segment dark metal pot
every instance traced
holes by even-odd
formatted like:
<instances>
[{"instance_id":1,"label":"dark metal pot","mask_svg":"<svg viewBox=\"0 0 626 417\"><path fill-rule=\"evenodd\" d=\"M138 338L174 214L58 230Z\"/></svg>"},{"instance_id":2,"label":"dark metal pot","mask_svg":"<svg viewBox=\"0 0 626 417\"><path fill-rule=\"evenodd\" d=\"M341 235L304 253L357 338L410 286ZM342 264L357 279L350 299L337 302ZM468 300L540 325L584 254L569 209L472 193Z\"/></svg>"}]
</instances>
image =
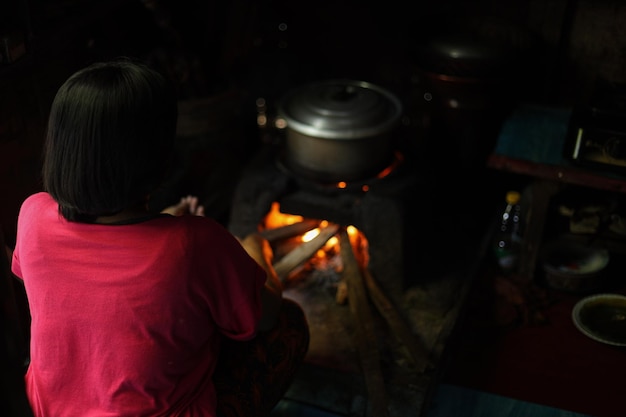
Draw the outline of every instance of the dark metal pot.
<instances>
[{"instance_id":1,"label":"dark metal pot","mask_svg":"<svg viewBox=\"0 0 626 417\"><path fill-rule=\"evenodd\" d=\"M393 131L402 113L402 105L398 98L385 89L367 82L351 80L327 80L306 85L289 91L280 101L278 110L280 116L286 121L287 127L285 146L285 162L289 168L301 175L311 179L329 182L348 181L363 179L376 174L390 163L393 157L394 147L392 137Z\"/></svg>"}]
</instances>

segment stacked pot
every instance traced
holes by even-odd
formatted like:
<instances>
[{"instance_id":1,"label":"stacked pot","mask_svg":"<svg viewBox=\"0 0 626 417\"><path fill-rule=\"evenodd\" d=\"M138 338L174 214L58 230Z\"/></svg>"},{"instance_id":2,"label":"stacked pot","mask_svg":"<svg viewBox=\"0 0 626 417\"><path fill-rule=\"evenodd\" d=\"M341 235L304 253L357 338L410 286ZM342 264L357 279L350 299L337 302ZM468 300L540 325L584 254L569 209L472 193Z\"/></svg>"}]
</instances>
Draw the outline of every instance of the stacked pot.
<instances>
[{"instance_id":1,"label":"stacked pot","mask_svg":"<svg viewBox=\"0 0 626 417\"><path fill-rule=\"evenodd\" d=\"M279 104L279 115L286 121L287 127L285 146L285 162L288 167L298 174L317 181L330 182L360 180L376 174L391 162L394 154L393 133L402 113L402 105L399 99L389 91L379 86L367 82L346 79L320 81L295 88L283 96Z\"/></svg>"}]
</instances>

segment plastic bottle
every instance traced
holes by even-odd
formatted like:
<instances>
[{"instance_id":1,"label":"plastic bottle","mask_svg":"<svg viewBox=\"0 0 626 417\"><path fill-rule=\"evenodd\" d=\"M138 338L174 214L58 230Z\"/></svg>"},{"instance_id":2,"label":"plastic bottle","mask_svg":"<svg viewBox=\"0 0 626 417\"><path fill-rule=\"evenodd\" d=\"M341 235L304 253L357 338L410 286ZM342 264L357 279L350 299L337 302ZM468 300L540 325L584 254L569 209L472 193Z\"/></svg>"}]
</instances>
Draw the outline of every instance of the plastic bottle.
<instances>
[{"instance_id":1,"label":"plastic bottle","mask_svg":"<svg viewBox=\"0 0 626 417\"><path fill-rule=\"evenodd\" d=\"M497 262L503 273L508 274L513 273L517 269L522 246L522 219L521 194L517 191L508 191L505 196L505 207L499 220L498 228L495 232L494 241L494 251Z\"/></svg>"}]
</instances>

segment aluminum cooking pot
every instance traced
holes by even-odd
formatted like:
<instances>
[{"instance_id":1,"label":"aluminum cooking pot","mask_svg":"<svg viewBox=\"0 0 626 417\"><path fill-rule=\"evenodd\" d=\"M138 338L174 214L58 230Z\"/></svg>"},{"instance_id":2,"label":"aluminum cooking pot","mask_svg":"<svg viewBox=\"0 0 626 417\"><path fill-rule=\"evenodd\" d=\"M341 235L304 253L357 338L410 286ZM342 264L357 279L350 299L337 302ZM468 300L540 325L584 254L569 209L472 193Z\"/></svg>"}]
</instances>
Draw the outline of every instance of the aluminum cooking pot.
<instances>
[{"instance_id":1,"label":"aluminum cooking pot","mask_svg":"<svg viewBox=\"0 0 626 417\"><path fill-rule=\"evenodd\" d=\"M290 90L279 102L278 108L279 116L286 121L285 162L288 167L302 176L316 180L329 182L348 181L366 179L378 173L392 161L394 152L393 131L399 120L402 112L401 100L385 89L367 82L352 80L328 80L309 84Z\"/></svg>"}]
</instances>

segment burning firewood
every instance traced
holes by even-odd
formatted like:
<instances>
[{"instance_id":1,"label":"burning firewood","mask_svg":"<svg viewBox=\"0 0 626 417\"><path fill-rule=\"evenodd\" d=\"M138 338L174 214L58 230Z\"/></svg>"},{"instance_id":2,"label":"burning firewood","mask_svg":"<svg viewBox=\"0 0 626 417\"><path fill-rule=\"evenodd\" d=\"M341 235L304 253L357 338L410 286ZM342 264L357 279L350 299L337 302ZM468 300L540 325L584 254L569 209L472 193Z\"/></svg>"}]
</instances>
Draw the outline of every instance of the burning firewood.
<instances>
[{"instance_id":1,"label":"burning firewood","mask_svg":"<svg viewBox=\"0 0 626 417\"><path fill-rule=\"evenodd\" d=\"M339 229L339 224L330 224L322 229L321 227L319 234L311 240L307 242L304 242L284 256L273 265L276 272L280 280L284 282L287 278L290 272L313 256L319 249L323 247L330 238L336 234Z\"/></svg>"},{"instance_id":2,"label":"burning firewood","mask_svg":"<svg viewBox=\"0 0 626 417\"><path fill-rule=\"evenodd\" d=\"M311 219L304 219L302 221L271 229L265 230L259 233L270 242L270 243L303 234L319 226L320 221Z\"/></svg>"}]
</instances>

